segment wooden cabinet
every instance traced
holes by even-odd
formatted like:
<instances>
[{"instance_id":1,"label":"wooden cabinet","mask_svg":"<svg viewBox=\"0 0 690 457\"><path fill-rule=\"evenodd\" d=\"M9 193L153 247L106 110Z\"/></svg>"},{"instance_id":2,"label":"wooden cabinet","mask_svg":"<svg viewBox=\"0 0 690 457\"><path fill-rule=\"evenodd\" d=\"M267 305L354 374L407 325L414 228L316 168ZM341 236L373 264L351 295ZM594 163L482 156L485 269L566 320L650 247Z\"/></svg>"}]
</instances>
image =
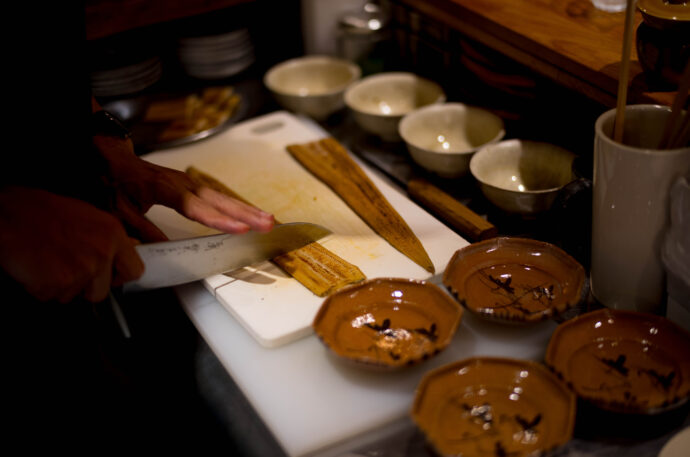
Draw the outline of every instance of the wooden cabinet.
<instances>
[{"instance_id":1,"label":"wooden cabinet","mask_svg":"<svg viewBox=\"0 0 690 457\"><path fill-rule=\"evenodd\" d=\"M135 29L207 13L241 4L251 3L255 0L86 0L86 31L88 40L98 39Z\"/></svg>"},{"instance_id":2,"label":"wooden cabinet","mask_svg":"<svg viewBox=\"0 0 690 457\"><path fill-rule=\"evenodd\" d=\"M589 0L481 0L391 0L395 5L438 23L441 27L419 27L420 33L432 32L438 36L443 26L503 55L528 68L534 72L608 107L615 107L621 58L625 13L607 13L596 9ZM630 80L629 103L659 103L671 105L675 93L656 91L647 85L633 44ZM641 14L636 12L635 29L641 23Z\"/></svg>"},{"instance_id":3,"label":"wooden cabinet","mask_svg":"<svg viewBox=\"0 0 690 457\"><path fill-rule=\"evenodd\" d=\"M130 55L158 55L170 61L169 70L176 66L174 53L176 37L182 33L214 35L245 27L249 29L256 61L252 67L262 71L278 61L299 55L303 52L301 36L300 0L86 0L86 30L93 62L103 61L105 66L129 61L136 62L138 58Z\"/></svg>"}]
</instances>

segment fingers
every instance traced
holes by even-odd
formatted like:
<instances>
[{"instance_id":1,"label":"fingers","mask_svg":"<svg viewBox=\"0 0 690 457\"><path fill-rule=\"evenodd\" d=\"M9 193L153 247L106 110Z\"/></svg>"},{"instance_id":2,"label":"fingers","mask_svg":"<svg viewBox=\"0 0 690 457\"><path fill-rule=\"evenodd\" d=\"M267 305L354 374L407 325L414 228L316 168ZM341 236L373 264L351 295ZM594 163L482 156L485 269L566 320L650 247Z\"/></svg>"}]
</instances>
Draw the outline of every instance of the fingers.
<instances>
[{"instance_id":1,"label":"fingers","mask_svg":"<svg viewBox=\"0 0 690 457\"><path fill-rule=\"evenodd\" d=\"M263 232L271 231L275 223L272 215L204 186L199 186L184 172L148 163L144 161L137 161L137 166L130 170L128 183L137 182L143 185L135 186L136 190L128 193L127 197L138 205L140 214L154 204L161 204L175 210L186 217L218 230L229 233L242 233L252 230ZM140 224L135 226L150 236L154 231L153 226ZM133 180L130 175L138 175L140 179Z\"/></svg>"},{"instance_id":2,"label":"fingers","mask_svg":"<svg viewBox=\"0 0 690 457\"><path fill-rule=\"evenodd\" d=\"M205 186L195 183L185 172L159 168L159 172L163 170L162 174L166 176L172 186L163 186L168 190L157 194L165 197L162 203L172 207L185 216L213 228L230 233L243 233L249 230L264 232L270 231L275 223L273 215Z\"/></svg>"},{"instance_id":3,"label":"fingers","mask_svg":"<svg viewBox=\"0 0 690 457\"><path fill-rule=\"evenodd\" d=\"M167 236L154 224L138 211L129 201L122 198L118 198L116 204L116 210L118 218L127 226L129 234L139 240L149 242L168 241Z\"/></svg>"},{"instance_id":4,"label":"fingers","mask_svg":"<svg viewBox=\"0 0 690 457\"><path fill-rule=\"evenodd\" d=\"M44 281L38 282L31 282L25 285L27 292L41 301L55 301L62 304L70 302L82 293L84 286L84 281L76 278L67 276L60 277L60 274L55 274L52 278L48 278Z\"/></svg>"},{"instance_id":5,"label":"fingers","mask_svg":"<svg viewBox=\"0 0 690 457\"><path fill-rule=\"evenodd\" d=\"M242 222L246 224L253 230L264 232L270 231L276 222L273 215L264 211L223 194L207 187L200 187L196 193L199 198L208 205L214 208L220 213L225 216Z\"/></svg>"},{"instance_id":6,"label":"fingers","mask_svg":"<svg viewBox=\"0 0 690 457\"><path fill-rule=\"evenodd\" d=\"M85 283L78 292L87 300L94 303L102 301L107 297L111 287L118 286L128 281L133 280L141 276L144 271L144 265L134 247L139 241L127 237L123 235L115 238L115 242L111 254L95 265L93 270L85 277Z\"/></svg>"},{"instance_id":7,"label":"fingers","mask_svg":"<svg viewBox=\"0 0 690 457\"><path fill-rule=\"evenodd\" d=\"M273 215L229 197L206 187L200 187L195 195L190 193L183 203L182 214L208 226L229 233L244 233L251 229L262 232L270 231L275 223Z\"/></svg>"},{"instance_id":8,"label":"fingers","mask_svg":"<svg viewBox=\"0 0 690 457\"><path fill-rule=\"evenodd\" d=\"M180 212L185 216L191 219L201 223L209 227L228 233L245 233L252 228L246 223L228 216L219 211L191 193L184 203Z\"/></svg>"},{"instance_id":9,"label":"fingers","mask_svg":"<svg viewBox=\"0 0 690 457\"><path fill-rule=\"evenodd\" d=\"M121 285L125 282L136 279L144 273L144 266L134 246L139 242L135 239L129 238L120 224L116 222L107 226L102 226L104 239L103 244L99 247L94 245L90 255L82 259L82 267L76 270L79 279L74 280L74 288L65 291L60 300L65 303L79 295L89 302L97 303L105 299L109 294L111 287Z\"/></svg>"},{"instance_id":10,"label":"fingers","mask_svg":"<svg viewBox=\"0 0 690 457\"><path fill-rule=\"evenodd\" d=\"M110 289L112 272L104 268L94 275L84 289L83 297L88 301L95 303L102 301L106 298Z\"/></svg>"},{"instance_id":11,"label":"fingers","mask_svg":"<svg viewBox=\"0 0 690 457\"><path fill-rule=\"evenodd\" d=\"M130 239L128 243L124 246L122 250L117 252L113 260L112 277L112 286L119 286L131 280L139 278L144 272L145 267L142 261L138 255L135 248L136 240Z\"/></svg>"}]
</instances>

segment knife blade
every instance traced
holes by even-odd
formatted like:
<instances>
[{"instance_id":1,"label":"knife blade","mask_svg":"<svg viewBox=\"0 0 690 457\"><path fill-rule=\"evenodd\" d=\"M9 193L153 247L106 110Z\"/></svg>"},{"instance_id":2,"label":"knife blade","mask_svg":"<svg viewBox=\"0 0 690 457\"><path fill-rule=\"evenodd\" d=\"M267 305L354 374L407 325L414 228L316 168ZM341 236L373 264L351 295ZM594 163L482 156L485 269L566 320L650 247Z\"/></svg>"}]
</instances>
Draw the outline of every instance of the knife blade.
<instances>
[{"instance_id":1,"label":"knife blade","mask_svg":"<svg viewBox=\"0 0 690 457\"><path fill-rule=\"evenodd\" d=\"M145 270L142 276L136 280L130 281L123 285L123 291L128 292L174 286L202 279L267 260L314 242L332 233L328 228L312 223L295 222L276 225L271 231L266 233L252 232L241 234L221 234L178 240L142 244L135 247L145 266Z\"/></svg>"}]
</instances>

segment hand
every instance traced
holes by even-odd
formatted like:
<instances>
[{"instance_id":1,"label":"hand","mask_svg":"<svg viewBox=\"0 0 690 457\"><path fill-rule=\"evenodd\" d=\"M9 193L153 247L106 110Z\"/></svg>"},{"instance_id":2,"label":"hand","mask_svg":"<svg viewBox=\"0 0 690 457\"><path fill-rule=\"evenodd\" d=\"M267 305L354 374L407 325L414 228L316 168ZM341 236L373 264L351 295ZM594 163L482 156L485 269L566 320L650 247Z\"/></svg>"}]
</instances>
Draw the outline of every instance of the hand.
<instances>
[{"instance_id":1,"label":"hand","mask_svg":"<svg viewBox=\"0 0 690 457\"><path fill-rule=\"evenodd\" d=\"M106 297L111 287L139 277L145 268L134 248L136 241L128 237L121 223L113 216L82 201L57 195L43 190L20 187L7 187L0 189L0 266L32 295L42 301L56 300L64 304L80 296L91 302L98 302Z\"/></svg>"},{"instance_id":2,"label":"hand","mask_svg":"<svg viewBox=\"0 0 690 457\"><path fill-rule=\"evenodd\" d=\"M150 163L143 160L135 155L131 141L113 137L95 136L94 143L108 163L110 180L116 196L113 211L141 240L154 241L166 239L165 235L153 224L143 216L152 204L160 204L172 208L184 216L208 226L227 233L242 233L252 230L263 232L270 231L275 223L272 215L206 187L196 185L185 173Z\"/></svg>"}]
</instances>

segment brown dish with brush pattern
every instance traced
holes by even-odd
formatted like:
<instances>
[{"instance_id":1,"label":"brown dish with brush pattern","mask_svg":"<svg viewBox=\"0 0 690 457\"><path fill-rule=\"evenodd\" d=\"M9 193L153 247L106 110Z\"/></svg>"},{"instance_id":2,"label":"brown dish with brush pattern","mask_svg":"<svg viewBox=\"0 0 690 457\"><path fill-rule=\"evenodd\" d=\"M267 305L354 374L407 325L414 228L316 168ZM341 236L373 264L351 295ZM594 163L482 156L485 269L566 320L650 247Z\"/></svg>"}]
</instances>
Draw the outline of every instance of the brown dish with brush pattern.
<instances>
[{"instance_id":1,"label":"brown dish with brush pattern","mask_svg":"<svg viewBox=\"0 0 690 457\"><path fill-rule=\"evenodd\" d=\"M462 456L485 457L508 456L514 457L540 455L562 445L571 439L575 420L576 397L570 389L544 366L535 362L495 357L476 357L452 363L428 373L418 386L411 413L412 418L437 453L442 456Z\"/></svg>"},{"instance_id":2,"label":"brown dish with brush pattern","mask_svg":"<svg viewBox=\"0 0 690 457\"><path fill-rule=\"evenodd\" d=\"M463 309L442 289L425 281L394 278L376 278L342 289L328 297L322 305L313 322L315 332L322 342L337 356L366 367L391 369L414 365L435 355L447 347L459 325Z\"/></svg>"},{"instance_id":3,"label":"brown dish with brush pattern","mask_svg":"<svg viewBox=\"0 0 690 457\"><path fill-rule=\"evenodd\" d=\"M605 410L622 413L651 414L663 412L686 403L690 397L690 334L666 318L651 314L619 310L603 309L584 314L563 323L554 331L548 346L545 359L546 364L570 385L579 397Z\"/></svg>"},{"instance_id":4,"label":"brown dish with brush pattern","mask_svg":"<svg viewBox=\"0 0 690 457\"><path fill-rule=\"evenodd\" d=\"M516 323L536 322L551 318L579 304L582 299L585 281L585 270L575 259L559 248L546 242L515 237L498 237L469 245L457 251L450 260L443 277L443 283L464 307L481 317L493 320Z\"/></svg>"}]
</instances>

